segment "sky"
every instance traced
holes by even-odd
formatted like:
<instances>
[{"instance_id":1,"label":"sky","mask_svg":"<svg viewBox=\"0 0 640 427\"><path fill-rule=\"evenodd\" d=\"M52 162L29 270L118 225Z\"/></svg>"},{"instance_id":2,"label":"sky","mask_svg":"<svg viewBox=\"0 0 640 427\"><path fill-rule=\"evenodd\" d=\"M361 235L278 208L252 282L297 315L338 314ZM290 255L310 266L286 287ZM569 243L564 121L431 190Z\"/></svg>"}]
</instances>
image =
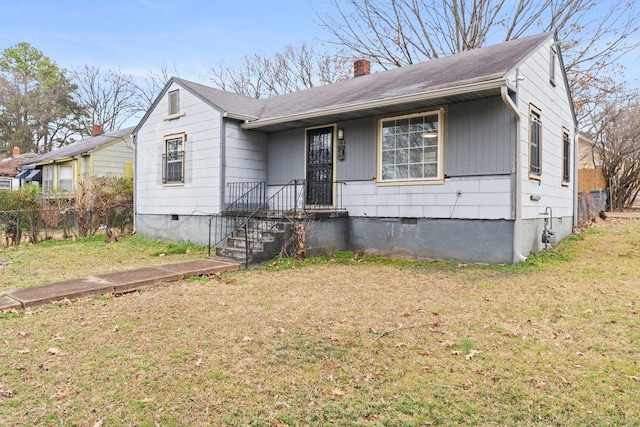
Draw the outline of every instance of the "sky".
<instances>
[{"instance_id":1,"label":"sky","mask_svg":"<svg viewBox=\"0 0 640 427\"><path fill-rule=\"evenodd\" d=\"M166 66L170 74L205 84L211 84L206 70L217 61L231 62L238 61L246 54L260 53L270 56L290 43L297 47L304 41L314 46L318 51L331 50L331 45L321 43L330 37L318 22L317 14L332 11L326 0L92 0L2 0L0 7L0 51L21 42L27 42L64 68L81 68L86 65L98 66L102 69L118 69L138 77L143 77ZM622 58L627 67L626 77L638 88L640 80L640 48ZM615 0L603 0L598 6L604 9Z\"/></svg>"},{"instance_id":2,"label":"sky","mask_svg":"<svg viewBox=\"0 0 640 427\"><path fill-rule=\"evenodd\" d=\"M117 68L135 76L145 76L151 71L166 66L172 75L176 69L183 78L206 83L206 69L216 61L232 61L241 59L245 54L262 53L269 55L281 50L288 44L298 45L304 41L316 43L321 34L314 8L324 6L324 0L316 0L313 5L307 0L126 0L3 0L0 6L0 51L24 41L41 51L63 68L80 68L86 65L94 65L104 69Z\"/></svg>"}]
</instances>

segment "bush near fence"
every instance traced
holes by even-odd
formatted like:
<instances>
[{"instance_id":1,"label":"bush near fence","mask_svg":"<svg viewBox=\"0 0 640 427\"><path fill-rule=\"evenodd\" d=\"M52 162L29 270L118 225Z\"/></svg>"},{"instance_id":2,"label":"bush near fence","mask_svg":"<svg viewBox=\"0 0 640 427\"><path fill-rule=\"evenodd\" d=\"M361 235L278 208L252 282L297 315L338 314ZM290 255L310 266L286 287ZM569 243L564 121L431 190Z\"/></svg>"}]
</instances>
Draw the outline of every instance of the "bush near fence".
<instances>
[{"instance_id":1,"label":"bush near fence","mask_svg":"<svg viewBox=\"0 0 640 427\"><path fill-rule=\"evenodd\" d=\"M0 211L0 236L2 236L2 244L6 246L14 244L27 243L36 243L45 240L71 238L105 233L109 230L117 230L117 233L122 234L132 231L133 223L133 213L130 207L110 209L103 217L92 212L88 214L89 218L85 219L85 223L91 224L90 228L84 231L80 229L78 219L75 212L70 210L61 210L53 208L48 208L14 211ZM8 241L6 237L11 237L13 227L16 227L17 235Z\"/></svg>"}]
</instances>

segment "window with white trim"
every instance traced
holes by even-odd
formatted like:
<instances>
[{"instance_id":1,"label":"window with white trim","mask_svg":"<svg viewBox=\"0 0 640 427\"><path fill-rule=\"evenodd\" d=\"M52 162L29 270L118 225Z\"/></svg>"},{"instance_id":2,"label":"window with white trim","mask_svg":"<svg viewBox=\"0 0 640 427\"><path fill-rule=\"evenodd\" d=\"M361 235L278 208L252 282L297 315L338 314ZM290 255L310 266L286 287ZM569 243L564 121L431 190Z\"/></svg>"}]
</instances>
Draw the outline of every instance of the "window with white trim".
<instances>
[{"instance_id":1,"label":"window with white trim","mask_svg":"<svg viewBox=\"0 0 640 427\"><path fill-rule=\"evenodd\" d=\"M562 167L562 183L570 183L570 167L571 161L570 163L571 158L570 153L570 138L569 131L563 128L562 144L563 146L563 153L562 160L563 158Z\"/></svg>"},{"instance_id":2,"label":"window with white trim","mask_svg":"<svg viewBox=\"0 0 640 427\"><path fill-rule=\"evenodd\" d=\"M53 164L48 166L44 166L42 170L43 188L46 190L52 190L54 186L54 168Z\"/></svg>"},{"instance_id":3,"label":"window with white trim","mask_svg":"<svg viewBox=\"0 0 640 427\"><path fill-rule=\"evenodd\" d=\"M179 94L179 90L175 90L168 93L168 113L170 116L173 115L178 114L180 111Z\"/></svg>"},{"instance_id":4,"label":"window with white trim","mask_svg":"<svg viewBox=\"0 0 640 427\"><path fill-rule=\"evenodd\" d=\"M530 176L539 177L541 174L542 132L541 111L532 105L530 106L529 135L529 172Z\"/></svg>"},{"instance_id":5,"label":"window with white trim","mask_svg":"<svg viewBox=\"0 0 640 427\"><path fill-rule=\"evenodd\" d=\"M0 190L11 190L12 188L12 183L11 179L0 179Z\"/></svg>"},{"instance_id":6,"label":"window with white trim","mask_svg":"<svg viewBox=\"0 0 640 427\"><path fill-rule=\"evenodd\" d=\"M177 184L184 183L184 159L186 138L185 134L166 136L164 142L163 167L163 183L168 184Z\"/></svg>"},{"instance_id":7,"label":"window with white trim","mask_svg":"<svg viewBox=\"0 0 640 427\"><path fill-rule=\"evenodd\" d=\"M442 155L441 111L431 112L388 118L380 120L379 143L379 181L383 182L406 181L420 181L442 179L442 166L441 161Z\"/></svg>"}]
</instances>

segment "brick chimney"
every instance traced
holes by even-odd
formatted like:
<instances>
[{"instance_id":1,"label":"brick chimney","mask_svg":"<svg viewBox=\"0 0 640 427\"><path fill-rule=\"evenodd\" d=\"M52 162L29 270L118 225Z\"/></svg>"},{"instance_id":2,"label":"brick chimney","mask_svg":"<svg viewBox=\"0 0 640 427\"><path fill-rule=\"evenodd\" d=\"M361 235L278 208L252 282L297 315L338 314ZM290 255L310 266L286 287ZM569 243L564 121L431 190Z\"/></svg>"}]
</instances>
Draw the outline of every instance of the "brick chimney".
<instances>
[{"instance_id":1,"label":"brick chimney","mask_svg":"<svg viewBox=\"0 0 640 427\"><path fill-rule=\"evenodd\" d=\"M99 135L103 133L103 129L101 124L93 124L91 134L91 136L95 136Z\"/></svg>"},{"instance_id":2,"label":"brick chimney","mask_svg":"<svg viewBox=\"0 0 640 427\"><path fill-rule=\"evenodd\" d=\"M354 62L354 77L359 77L361 76L370 74L371 64L369 60L365 59L360 59L355 61Z\"/></svg>"},{"instance_id":3,"label":"brick chimney","mask_svg":"<svg viewBox=\"0 0 640 427\"><path fill-rule=\"evenodd\" d=\"M15 157L20 156L21 152L20 148L18 147L13 147L12 153L12 157Z\"/></svg>"}]
</instances>

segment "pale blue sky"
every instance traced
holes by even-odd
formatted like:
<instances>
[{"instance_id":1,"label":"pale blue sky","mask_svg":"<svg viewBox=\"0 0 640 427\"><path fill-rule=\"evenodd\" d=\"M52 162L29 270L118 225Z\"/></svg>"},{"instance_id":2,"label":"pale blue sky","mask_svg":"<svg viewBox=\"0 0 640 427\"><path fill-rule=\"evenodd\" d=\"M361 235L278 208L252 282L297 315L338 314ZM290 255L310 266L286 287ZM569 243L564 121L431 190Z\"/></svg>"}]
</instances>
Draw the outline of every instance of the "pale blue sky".
<instances>
[{"instance_id":1,"label":"pale blue sky","mask_svg":"<svg viewBox=\"0 0 640 427\"><path fill-rule=\"evenodd\" d=\"M324 6L324 0L316 0L313 5L307 0L229 0L225 1L171 0L3 0L0 6L0 51L22 41L26 41L63 67L68 68L96 65L102 68L118 68L135 75L145 75L151 70L158 70L164 63L172 73L175 66L182 77L202 82L206 81L206 68L215 61L239 59L247 53L274 53L289 44L299 45L303 41L316 44L321 32L320 26L315 23L316 17L314 8Z\"/></svg>"},{"instance_id":2,"label":"pale blue sky","mask_svg":"<svg viewBox=\"0 0 640 427\"><path fill-rule=\"evenodd\" d=\"M329 38L317 22L316 11L330 10L326 0L178 0L2 0L0 7L0 51L25 40L64 68L70 68L95 65L105 69L116 68L137 76L144 76L166 64L171 75L176 68L181 77L208 84L207 68L217 60L234 61L247 54L258 53L271 54L282 49L288 44L298 45L304 41L315 46L320 51L329 50L332 46L321 46L321 40ZM628 67L626 76L628 81L640 81L640 51L635 51L622 58ZM614 0L605 0L598 5L605 10Z\"/></svg>"}]
</instances>

